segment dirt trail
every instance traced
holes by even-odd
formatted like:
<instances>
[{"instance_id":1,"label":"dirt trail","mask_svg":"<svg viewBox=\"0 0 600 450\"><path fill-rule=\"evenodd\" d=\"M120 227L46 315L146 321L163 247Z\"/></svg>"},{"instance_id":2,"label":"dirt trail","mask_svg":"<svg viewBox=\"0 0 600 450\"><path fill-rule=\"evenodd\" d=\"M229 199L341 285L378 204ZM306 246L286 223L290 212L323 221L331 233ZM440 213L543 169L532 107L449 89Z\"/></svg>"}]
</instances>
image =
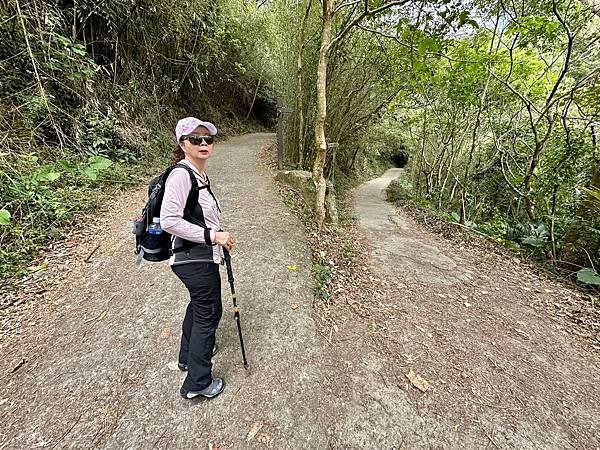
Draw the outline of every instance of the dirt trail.
<instances>
[{"instance_id":1,"label":"dirt trail","mask_svg":"<svg viewBox=\"0 0 600 450\"><path fill-rule=\"evenodd\" d=\"M208 171L224 210L224 228L235 232L238 242L233 264L242 310L242 321L251 368L247 373L242 367L237 334L230 310L226 308L219 334L220 351L216 358L215 374L226 378L227 390L217 399L186 401L177 393L184 375L175 368L182 318L188 298L182 285L165 264L135 267L129 221L144 200L144 187L121 197L104 217L78 262L47 269L69 273L42 298L28 305L17 331L0 341L0 450L29 448L178 449L189 448L252 449L439 448L598 448L600 440L600 372L597 359L575 335L535 307L571 292L520 267L515 261L458 247L425 230L384 201L382 191L398 171L363 185L356 193L356 209L364 235L356 246L372 247L372 255L365 263L362 290L327 307L313 309L311 259L301 223L288 212L275 190L271 175L257 160L257 151L272 135L254 134L234 138L218 145ZM404 375L412 369L426 378L432 386L425 394L412 387ZM229 289L223 278L224 306L230 305ZM337 324L329 330L324 326L323 313ZM89 263L80 262L99 244Z\"/></svg>"},{"instance_id":2,"label":"dirt trail","mask_svg":"<svg viewBox=\"0 0 600 450\"><path fill-rule=\"evenodd\" d=\"M465 281L470 279L472 275L465 265L445 255L435 246L430 244L422 235L415 233L410 224L402 215L398 214L394 206L385 201L383 193L391 181L398 177L402 173L402 169L390 169L382 176L363 184L356 192L355 210L360 219L360 223L366 234L374 245L371 261L371 265L379 272L396 278L399 274L403 279L434 284L453 284L459 281Z\"/></svg>"},{"instance_id":3,"label":"dirt trail","mask_svg":"<svg viewBox=\"0 0 600 450\"><path fill-rule=\"evenodd\" d=\"M129 220L144 201L144 188L121 200L96 243L101 244L90 264L81 266L43 302L46 307L33 310L20 335L2 342L2 385L0 389L0 449L47 448L208 448L209 442L224 448L264 447L268 443L278 448L327 447L325 424L319 416L321 373L317 360L320 350L312 316L312 286L310 255L300 222L287 211L274 188L271 176L256 162L256 152L273 135L255 134L237 137L218 145L207 169L224 210L224 229L233 230L239 243L232 257L250 367L246 373L241 363L238 338L230 307L232 298L222 269L224 314L218 337L220 348L213 373L226 379L227 387L222 395L210 401L181 399L178 392L184 375L173 367L179 343L181 322L187 301L187 292L166 264L147 264L140 269L135 266ZM261 422L262 428L248 444L245 440L253 424ZM26 362L13 372L18 360ZM288 270L287 265L295 265L298 270Z\"/></svg>"},{"instance_id":4,"label":"dirt trail","mask_svg":"<svg viewBox=\"0 0 600 450\"><path fill-rule=\"evenodd\" d=\"M403 213L386 202L384 188L402 172L394 168L379 178L364 184L356 191L355 206L361 228L373 247L369 267L372 290L370 298L354 306L360 316L346 316L343 327L348 330L339 337L340 342L356 336L361 326L364 330L358 346L348 346L338 357L351 362L359 351L367 368L359 364L352 376L368 381L368 392L377 402L370 401L369 414L361 426L368 442L376 442L387 447L402 442L406 447L437 448L600 448L600 371L597 355L590 352L590 344L569 332L569 324L552 318L540 305L550 305L559 298L576 295L557 283L533 273L516 259L454 244L425 230ZM405 376L412 369L429 381L431 387L425 394L410 386ZM396 433L382 437L381 428L394 429ZM384 423L378 410L387 411L388 417Z\"/></svg>"}]
</instances>

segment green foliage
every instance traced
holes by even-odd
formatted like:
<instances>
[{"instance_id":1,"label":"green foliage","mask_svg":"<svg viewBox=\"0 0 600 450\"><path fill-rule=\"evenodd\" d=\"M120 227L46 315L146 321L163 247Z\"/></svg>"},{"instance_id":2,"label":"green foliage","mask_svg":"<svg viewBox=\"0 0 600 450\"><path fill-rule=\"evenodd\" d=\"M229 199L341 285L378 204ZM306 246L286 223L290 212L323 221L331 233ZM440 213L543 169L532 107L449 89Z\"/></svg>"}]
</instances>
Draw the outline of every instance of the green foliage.
<instances>
[{"instance_id":1,"label":"green foliage","mask_svg":"<svg viewBox=\"0 0 600 450\"><path fill-rule=\"evenodd\" d=\"M60 237L62 227L67 226L75 214L88 211L110 192L101 182L104 177L112 176L118 181L124 181L133 174L135 167L129 167L129 173L119 173L113 170L114 162L99 156L91 157L86 161L74 161L63 159L51 164L41 164L38 155L26 154L10 159L9 168L0 174L0 203L6 206L0 210L0 241L2 249L2 263L0 263L0 277L21 272L35 254L38 247L51 239Z\"/></svg>"},{"instance_id":2,"label":"green foliage","mask_svg":"<svg viewBox=\"0 0 600 450\"><path fill-rule=\"evenodd\" d=\"M389 185L386 192L388 201L396 203L413 199L414 193L412 185L410 181L403 177L397 179L392 181Z\"/></svg>"},{"instance_id":3,"label":"green foliage","mask_svg":"<svg viewBox=\"0 0 600 450\"><path fill-rule=\"evenodd\" d=\"M343 244L341 248L342 253L344 257L348 260L352 260L354 258L358 255L359 251L355 244L352 242L348 242L344 244Z\"/></svg>"},{"instance_id":4,"label":"green foliage","mask_svg":"<svg viewBox=\"0 0 600 450\"><path fill-rule=\"evenodd\" d=\"M508 223L502 218L497 216L486 222L479 223L475 226L477 230L492 237L499 238L505 238L509 227Z\"/></svg>"},{"instance_id":5,"label":"green foliage","mask_svg":"<svg viewBox=\"0 0 600 450\"><path fill-rule=\"evenodd\" d=\"M533 248L537 250L541 250L545 248L548 242L548 231L544 223L541 222L536 224L526 224L527 230L524 236L520 237L520 242L525 245ZM523 229L522 225L520 229Z\"/></svg>"},{"instance_id":6,"label":"green foliage","mask_svg":"<svg viewBox=\"0 0 600 450\"><path fill-rule=\"evenodd\" d=\"M89 158L89 163L82 169L87 178L92 181L96 181L101 173L105 171L111 167L113 163L111 160L101 156L94 156Z\"/></svg>"},{"instance_id":7,"label":"green foliage","mask_svg":"<svg viewBox=\"0 0 600 450\"><path fill-rule=\"evenodd\" d=\"M593 269L587 268L583 268L577 272L577 277L578 281L586 284L600 286L600 275Z\"/></svg>"},{"instance_id":8,"label":"green foliage","mask_svg":"<svg viewBox=\"0 0 600 450\"><path fill-rule=\"evenodd\" d=\"M582 188L582 191L587 195L588 199L591 204L596 210L600 212L600 188L592 188L590 189L586 188Z\"/></svg>"},{"instance_id":9,"label":"green foliage","mask_svg":"<svg viewBox=\"0 0 600 450\"><path fill-rule=\"evenodd\" d=\"M332 276L331 268L326 264L314 263L312 268L315 281L315 297L324 301L330 301L331 297L331 293L329 291L329 284L331 280Z\"/></svg>"},{"instance_id":10,"label":"green foliage","mask_svg":"<svg viewBox=\"0 0 600 450\"><path fill-rule=\"evenodd\" d=\"M414 201L442 212L450 220L459 222L461 210L475 229L498 239L501 243L520 248L543 258L562 259L578 265L600 262L600 237L595 231L600 225L598 212L600 180L597 126L588 126L600 118L598 82L594 75L600 66L600 19L582 5L559 2L526 2L519 6L505 4L503 8L478 9L479 25L459 37L439 34L430 22L421 28L412 18L402 18L398 25L404 43L411 42L411 68L398 97L387 114L401 131L398 138L410 156L407 176L412 180Z\"/></svg>"},{"instance_id":11,"label":"green foliage","mask_svg":"<svg viewBox=\"0 0 600 450\"><path fill-rule=\"evenodd\" d=\"M5 209L0 209L0 226L7 226L11 224L10 220L11 216L10 212Z\"/></svg>"},{"instance_id":12,"label":"green foliage","mask_svg":"<svg viewBox=\"0 0 600 450\"><path fill-rule=\"evenodd\" d=\"M453 221L451 222L458 223L460 220L460 215L458 212L454 211L452 211L452 212L448 214L448 220Z\"/></svg>"}]
</instances>

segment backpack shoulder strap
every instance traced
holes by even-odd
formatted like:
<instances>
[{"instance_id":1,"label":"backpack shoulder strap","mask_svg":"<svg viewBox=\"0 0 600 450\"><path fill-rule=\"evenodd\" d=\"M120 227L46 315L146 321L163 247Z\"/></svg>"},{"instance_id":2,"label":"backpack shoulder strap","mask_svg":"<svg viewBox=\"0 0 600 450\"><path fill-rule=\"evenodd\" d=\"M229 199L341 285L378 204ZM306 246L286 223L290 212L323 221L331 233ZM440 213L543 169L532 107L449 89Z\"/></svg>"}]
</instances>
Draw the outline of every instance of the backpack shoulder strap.
<instances>
[{"instance_id":1,"label":"backpack shoulder strap","mask_svg":"<svg viewBox=\"0 0 600 450\"><path fill-rule=\"evenodd\" d=\"M190 167L185 164L177 163L171 167L171 171L175 168L184 168L188 173L190 177L191 181L191 187L186 203L184 210L184 215L190 215L195 208L195 206L198 202L199 191L199 187L194 171Z\"/></svg>"},{"instance_id":2,"label":"backpack shoulder strap","mask_svg":"<svg viewBox=\"0 0 600 450\"><path fill-rule=\"evenodd\" d=\"M214 200L218 210L221 214L222 211L220 209L219 203L212 191L210 187L210 180L208 176L209 175L206 175L207 185L205 185L205 186L210 194Z\"/></svg>"}]
</instances>

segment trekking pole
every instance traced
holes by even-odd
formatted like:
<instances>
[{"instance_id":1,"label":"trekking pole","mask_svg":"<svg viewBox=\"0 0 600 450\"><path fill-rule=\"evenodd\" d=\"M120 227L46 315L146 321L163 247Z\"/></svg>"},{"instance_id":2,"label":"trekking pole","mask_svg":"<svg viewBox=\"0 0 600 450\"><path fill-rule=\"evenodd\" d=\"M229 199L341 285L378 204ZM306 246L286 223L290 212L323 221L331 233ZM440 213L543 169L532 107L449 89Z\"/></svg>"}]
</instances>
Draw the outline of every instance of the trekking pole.
<instances>
[{"instance_id":1,"label":"trekking pole","mask_svg":"<svg viewBox=\"0 0 600 450\"><path fill-rule=\"evenodd\" d=\"M228 277L228 281L230 285L233 301L234 319L236 320L238 332L239 336L244 367L247 370L249 366L246 356L243 339L240 320L240 309L237 305L237 295L235 291L234 282L234 278L231 265L231 258L229 252L223 247L224 257L225 261L227 270Z\"/></svg>"}]
</instances>

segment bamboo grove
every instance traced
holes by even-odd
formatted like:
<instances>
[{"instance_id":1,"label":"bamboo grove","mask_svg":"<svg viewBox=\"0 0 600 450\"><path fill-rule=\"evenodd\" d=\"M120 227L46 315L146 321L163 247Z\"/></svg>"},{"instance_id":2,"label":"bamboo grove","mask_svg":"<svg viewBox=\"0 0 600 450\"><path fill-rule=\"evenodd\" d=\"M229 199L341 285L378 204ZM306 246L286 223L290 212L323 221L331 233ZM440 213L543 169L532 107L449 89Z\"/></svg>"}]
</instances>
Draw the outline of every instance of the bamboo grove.
<instances>
[{"instance_id":1,"label":"bamboo grove","mask_svg":"<svg viewBox=\"0 0 600 450\"><path fill-rule=\"evenodd\" d=\"M77 225L76 214L93 210L102 193L109 193L111 185L129 187L168 164L173 147L172 129L177 117L183 114L193 114L215 121L223 134L243 131L253 119L265 125L272 125L275 96L271 90L274 66L268 63L268 50L260 45L267 26L253 4L235 0L216 3L202 0L129 1L125 0L87 1L2 0L0 4L0 277L27 272L26 266L40 247Z\"/></svg>"}]
</instances>

